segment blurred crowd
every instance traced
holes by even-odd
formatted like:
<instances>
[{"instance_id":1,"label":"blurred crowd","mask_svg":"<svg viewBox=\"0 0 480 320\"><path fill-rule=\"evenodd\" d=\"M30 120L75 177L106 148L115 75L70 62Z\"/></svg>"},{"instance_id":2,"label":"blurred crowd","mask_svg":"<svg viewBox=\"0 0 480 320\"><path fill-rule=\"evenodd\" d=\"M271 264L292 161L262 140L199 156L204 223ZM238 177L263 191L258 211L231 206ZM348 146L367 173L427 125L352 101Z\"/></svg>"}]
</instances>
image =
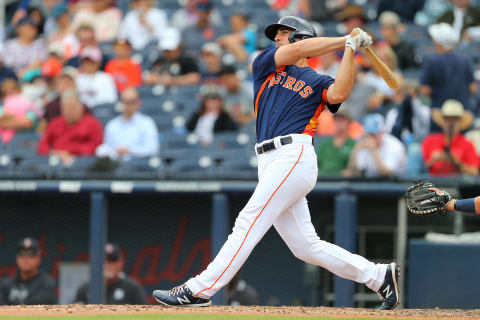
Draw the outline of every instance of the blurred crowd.
<instances>
[{"instance_id":1,"label":"blurred crowd","mask_svg":"<svg viewBox=\"0 0 480 320\"><path fill-rule=\"evenodd\" d=\"M334 115L325 110L320 116L315 139L320 175L358 177L478 174L480 147L480 98L477 87L480 76L480 8L475 0L351 0L279 0L231 1L197 0L175 1L135 0L21 0L6 6L6 20L0 31L0 81L1 85L0 140L4 151L21 133L34 132L39 136L37 151L38 157L55 156L67 167L82 157L106 159L114 163L161 155L165 148L161 142L165 133L194 134L201 145L208 146L220 132L243 132L254 136L255 122L250 65L258 52L272 45L263 35L263 28L285 14L301 16L312 21L321 37L345 35L360 26L375 38L373 49L401 80L401 88L392 90L379 75L362 49L355 57L358 68L351 96ZM317 72L335 77L342 51L308 59L311 66ZM163 103L168 94L171 103Z\"/></svg>"},{"instance_id":2,"label":"blurred crowd","mask_svg":"<svg viewBox=\"0 0 480 320\"><path fill-rule=\"evenodd\" d=\"M15 261L16 273L11 277L6 276L0 279L0 305L52 305L58 303L58 294L64 294L58 291L57 281L41 269L42 257L46 253L36 238L26 237L19 240L16 247ZM125 251L116 243L110 242L105 244L103 274L105 281L105 304L112 305L140 305L149 303L146 291L138 281L124 273L126 258ZM229 305L261 305L261 300L255 289L245 282L241 277L240 271L232 280L227 289ZM78 280L70 280L68 286L76 289L76 293L68 303L90 304L90 289L88 283L74 283Z\"/></svg>"}]
</instances>

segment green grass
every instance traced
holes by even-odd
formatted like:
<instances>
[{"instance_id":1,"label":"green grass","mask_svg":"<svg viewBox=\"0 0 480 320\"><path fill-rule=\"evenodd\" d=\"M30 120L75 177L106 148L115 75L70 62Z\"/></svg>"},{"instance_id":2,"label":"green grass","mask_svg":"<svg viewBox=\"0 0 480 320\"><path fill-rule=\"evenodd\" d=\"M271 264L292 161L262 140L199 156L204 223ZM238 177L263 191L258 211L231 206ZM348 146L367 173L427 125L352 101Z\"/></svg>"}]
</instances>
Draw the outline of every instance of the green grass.
<instances>
[{"instance_id":1,"label":"green grass","mask_svg":"<svg viewBox=\"0 0 480 320\"><path fill-rule=\"evenodd\" d=\"M64 320L143 320L223 320L303 320L308 319L313 320L336 320L340 319L347 320L365 319L367 318L344 317L307 316L297 316L293 317L287 315L283 316L257 315L232 315L210 314L196 314L193 313L189 314L153 314L131 315L93 315L71 316L0 316L0 320L4 319L19 320L34 320L41 319ZM371 320L387 320L387 318L368 318Z\"/></svg>"}]
</instances>

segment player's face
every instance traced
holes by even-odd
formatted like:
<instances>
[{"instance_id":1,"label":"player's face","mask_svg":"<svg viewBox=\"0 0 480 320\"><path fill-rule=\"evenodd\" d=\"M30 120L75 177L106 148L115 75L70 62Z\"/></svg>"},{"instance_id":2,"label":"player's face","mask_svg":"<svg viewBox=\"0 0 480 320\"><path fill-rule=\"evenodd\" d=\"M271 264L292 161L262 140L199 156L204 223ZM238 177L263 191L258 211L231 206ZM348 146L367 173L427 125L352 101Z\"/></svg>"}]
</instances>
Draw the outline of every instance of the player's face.
<instances>
[{"instance_id":1,"label":"player's face","mask_svg":"<svg viewBox=\"0 0 480 320\"><path fill-rule=\"evenodd\" d=\"M16 259L17 265L18 267L21 272L31 272L39 268L40 262L41 261L40 254L34 252L31 250L27 249L20 251L17 255Z\"/></svg>"},{"instance_id":2,"label":"player's face","mask_svg":"<svg viewBox=\"0 0 480 320\"><path fill-rule=\"evenodd\" d=\"M285 29L280 28L277 32L277 33L274 40L275 40L276 46L277 47L290 44L288 38L291 32L291 30Z\"/></svg>"}]
</instances>

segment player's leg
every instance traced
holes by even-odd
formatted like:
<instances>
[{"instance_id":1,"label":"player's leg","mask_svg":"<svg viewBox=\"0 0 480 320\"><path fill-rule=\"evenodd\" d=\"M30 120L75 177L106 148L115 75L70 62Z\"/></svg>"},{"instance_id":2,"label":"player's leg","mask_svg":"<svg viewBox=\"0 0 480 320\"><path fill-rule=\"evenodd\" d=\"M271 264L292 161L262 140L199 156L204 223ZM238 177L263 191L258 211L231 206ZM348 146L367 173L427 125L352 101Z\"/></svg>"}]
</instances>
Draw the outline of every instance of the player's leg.
<instances>
[{"instance_id":1,"label":"player's leg","mask_svg":"<svg viewBox=\"0 0 480 320\"><path fill-rule=\"evenodd\" d=\"M313 188L316 178L312 174L314 162L312 147L308 145L308 152L304 152L303 145L293 145L290 147L286 147L270 152L259 157L259 182L252 196L237 218L232 232L216 257L202 273L188 281L180 294L174 292L175 296L191 296L205 300L200 304L206 304L209 298L229 282L243 264L257 243L270 228L279 215L300 198L304 197ZM164 302L170 297L165 297L166 291L154 291L154 296L159 302L169 304L170 301ZM178 303L183 306L189 303ZM186 295L182 292L186 290Z\"/></svg>"},{"instance_id":2,"label":"player's leg","mask_svg":"<svg viewBox=\"0 0 480 320\"><path fill-rule=\"evenodd\" d=\"M277 218L274 225L279 234L296 257L304 261L314 265L320 266L343 278L355 281L359 283L364 283L367 287L376 292L380 290L386 279L391 276L391 268L396 266L373 263L359 255L351 253L336 245L320 239L317 234L312 223L306 198L304 197L296 202ZM396 296L391 306L398 304L398 289L396 283L391 287Z\"/></svg>"}]
</instances>

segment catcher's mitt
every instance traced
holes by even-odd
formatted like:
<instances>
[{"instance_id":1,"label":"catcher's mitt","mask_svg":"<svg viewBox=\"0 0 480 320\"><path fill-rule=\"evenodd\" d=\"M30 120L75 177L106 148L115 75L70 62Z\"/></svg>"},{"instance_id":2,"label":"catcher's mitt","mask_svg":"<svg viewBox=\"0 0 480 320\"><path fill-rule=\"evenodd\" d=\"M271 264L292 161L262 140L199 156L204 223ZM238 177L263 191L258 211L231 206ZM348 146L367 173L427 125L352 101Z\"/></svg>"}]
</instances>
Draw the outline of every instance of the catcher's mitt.
<instances>
[{"instance_id":1,"label":"catcher's mitt","mask_svg":"<svg viewBox=\"0 0 480 320\"><path fill-rule=\"evenodd\" d=\"M423 216L437 214L444 214L446 211L446 204L452 199L451 195L446 192L437 189L429 190L436 187L431 183L426 181L421 181L410 187L406 191L405 195L407 202L407 207L409 212L416 215Z\"/></svg>"}]
</instances>

